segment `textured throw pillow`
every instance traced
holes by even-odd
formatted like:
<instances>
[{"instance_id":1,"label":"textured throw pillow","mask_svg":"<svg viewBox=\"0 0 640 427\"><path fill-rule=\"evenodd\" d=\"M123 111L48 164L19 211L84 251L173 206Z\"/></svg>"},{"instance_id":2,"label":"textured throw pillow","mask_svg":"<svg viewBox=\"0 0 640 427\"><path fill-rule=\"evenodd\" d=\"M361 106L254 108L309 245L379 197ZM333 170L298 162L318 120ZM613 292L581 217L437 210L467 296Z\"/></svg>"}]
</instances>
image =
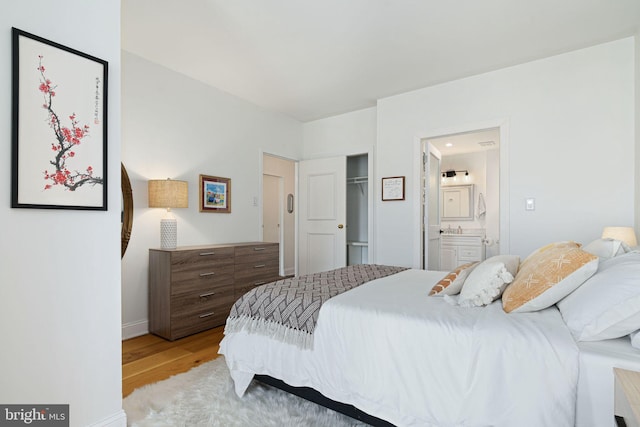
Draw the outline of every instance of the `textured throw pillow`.
<instances>
[{"instance_id":1,"label":"textured throw pillow","mask_svg":"<svg viewBox=\"0 0 640 427\"><path fill-rule=\"evenodd\" d=\"M539 254L552 249L557 248L580 248L581 244L574 241L562 241L556 242L541 247L534 251L528 256L520 263L520 268L522 268L531 260L536 258Z\"/></svg>"},{"instance_id":2,"label":"textured throw pillow","mask_svg":"<svg viewBox=\"0 0 640 427\"><path fill-rule=\"evenodd\" d=\"M597 256L602 260L608 259L631 251L629 247L624 241L608 238L602 238L595 240L582 248L586 251Z\"/></svg>"},{"instance_id":3,"label":"textured throw pillow","mask_svg":"<svg viewBox=\"0 0 640 427\"><path fill-rule=\"evenodd\" d=\"M519 264L519 257L514 255L498 255L485 260L473 269L465 281L457 301L458 305L465 307L483 306L489 304L500 297L506 285L512 281L517 272Z\"/></svg>"},{"instance_id":4,"label":"textured throw pillow","mask_svg":"<svg viewBox=\"0 0 640 427\"><path fill-rule=\"evenodd\" d=\"M562 316L573 335L579 341L593 341L618 338L640 329L640 252L631 252L601 262L598 271L576 290L557 304Z\"/></svg>"},{"instance_id":5,"label":"textured throw pillow","mask_svg":"<svg viewBox=\"0 0 640 427\"><path fill-rule=\"evenodd\" d=\"M568 295L595 273L598 267L598 257L579 248L565 245L547 246L545 250L536 251L535 255L528 257L527 262L522 264L514 280L505 290L502 296L503 308L505 312L528 312L540 310L549 307Z\"/></svg>"},{"instance_id":6,"label":"textured throw pillow","mask_svg":"<svg viewBox=\"0 0 640 427\"><path fill-rule=\"evenodd\" d=\"M454 295L459 293L463 286L465 280L473 269L480 263L478 262L473 262L471 263L463 264L452 271L435 285L434 285L429 294L430 296L437 295Z\"/></svg>"}]
</instances>

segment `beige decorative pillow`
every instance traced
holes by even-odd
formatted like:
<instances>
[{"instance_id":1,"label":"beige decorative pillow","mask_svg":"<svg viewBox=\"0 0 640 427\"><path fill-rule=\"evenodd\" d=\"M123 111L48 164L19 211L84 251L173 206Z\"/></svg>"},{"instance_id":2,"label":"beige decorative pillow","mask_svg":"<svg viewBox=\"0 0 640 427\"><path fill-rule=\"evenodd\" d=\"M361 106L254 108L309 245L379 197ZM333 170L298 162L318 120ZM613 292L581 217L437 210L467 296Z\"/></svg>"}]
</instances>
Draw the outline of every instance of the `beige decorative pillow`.
<instances>
[{"instance_id":1,"label":"beige decorative pillow","mask_svg":"<svg viewBox=\"0 0 640 427\"><path fill-rule=\"evenodd\" d=\"M502 296L503 307L505 312L528 312L540 310L551 306L570 294L595 273L598 267L598 257L583 250L578 245L548 245L536 251L526 259L526 263L522 263L514 281L505 290Z\"/></svg>"},{"instance_id":2,"label":"beige decorative pillow","mask_svg":"<svg viewBox=\"0 0 640 427\"><path fill-rule=\"evenodd\" d=\"M429 294L430 296L437 295L454 295L459 293L463 286L464 281L470 273L480 262L472 262L460 266L452 271L435 285L431 290Z\"/></svg>"},{"instance_id":3,"label":"beige decorative pillow","mask_svg":"<svg viewBox=\"0 0 640 427\"><path fill-rule=\"evenodd\" d=\"M521 268L526 265L529 260L534 259L540 254L545 252L549 250L560 248L579 248L583 245L574 241L562 241L556 242L541 247L534 251L527 257L521 262L520 267Z\"/></svg>"}]
</instances>

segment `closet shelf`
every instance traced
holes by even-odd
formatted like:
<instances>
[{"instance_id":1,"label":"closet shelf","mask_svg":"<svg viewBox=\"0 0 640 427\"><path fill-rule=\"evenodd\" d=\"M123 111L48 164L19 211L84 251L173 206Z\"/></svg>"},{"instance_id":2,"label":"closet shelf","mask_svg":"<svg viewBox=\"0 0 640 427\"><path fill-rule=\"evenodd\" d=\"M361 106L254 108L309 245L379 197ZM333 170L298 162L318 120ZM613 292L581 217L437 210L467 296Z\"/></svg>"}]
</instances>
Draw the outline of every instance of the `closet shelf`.
<instances>
[{"instance_id":1,"label":"closet shelf","mask_svg":"<svg viewBox=\"0 0 640 427\"><path fill-rule=\"evenodd\" d=\"M364 241L348 241L347 244L349 246L368 246L368 242Z\"/></svg>"},{"instance_id":2,"label":"closet shelf","mask_svg":"<svg viewBox=\"0 0 640 427\"><path fill-rule=\"evenodd\" d=\"M351 177L347 178L347 183L350 184L360 184L367 183L368 181L368 177L366 176L361 176L357 177Z\"/></svg>"}]
</instances>

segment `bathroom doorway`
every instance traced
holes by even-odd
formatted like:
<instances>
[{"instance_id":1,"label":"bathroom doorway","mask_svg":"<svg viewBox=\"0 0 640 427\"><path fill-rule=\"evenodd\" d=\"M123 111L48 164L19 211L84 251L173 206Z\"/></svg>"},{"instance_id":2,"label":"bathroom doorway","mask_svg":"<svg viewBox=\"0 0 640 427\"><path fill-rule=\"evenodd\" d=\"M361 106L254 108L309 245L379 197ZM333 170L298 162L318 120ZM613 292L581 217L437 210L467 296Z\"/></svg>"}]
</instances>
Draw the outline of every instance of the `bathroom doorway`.
<instances>
[{"instance_id":1,"label":"bathroom doorway","mask_svg":"<svg viewBox=\"0 0 640 427\"><path fill-rule=\"evenodd\" d=\"M483 236L484 254L486 258L508 251L508 242L504 244L507 214L506 193L507 183L505 145L506 125L438 134L421 139L422 158L428 159L432 150L440 154L438 180L434 179L433 166L430 171L425 161L421 175L421 241L421 267L430 270L441 270L442 251L440 245L440 239L435 239L435 233L466 233ZM442 197L442 189L472 189L467 202L471 212L459 217L446 216L442 215L446 203ZM437 223L440 230L433 230ZM434 220L433 216L438 216L440 220ZM447 260L451 254L446 253Z\"/></svg>"}]
</instances>

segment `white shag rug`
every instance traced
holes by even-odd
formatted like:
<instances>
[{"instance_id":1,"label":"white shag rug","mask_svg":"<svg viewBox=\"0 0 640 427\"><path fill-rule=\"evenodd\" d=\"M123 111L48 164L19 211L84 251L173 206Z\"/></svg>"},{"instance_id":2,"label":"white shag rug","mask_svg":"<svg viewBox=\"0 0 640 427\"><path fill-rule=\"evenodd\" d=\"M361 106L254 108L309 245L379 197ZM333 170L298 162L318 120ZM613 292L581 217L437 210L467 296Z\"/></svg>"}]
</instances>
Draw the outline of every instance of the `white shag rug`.
<instances>
[{"instance_id":1,"label":"white shag rug","mask_svg":"<svg viewBox=\"0 0 640 427\"><path fill-rule=\"evenodd\" d=\"M275 388L253 381L242 399L236 396L224 358L220 356L185 373L176 375L166 380L138 388L123 400L123 406L127 415L128 425L134 427L159 427L172 426L196 427L213 426L236 427L324 426L328 427L349 426L367 426L361 422Z\"/></svg>"}]
</instances>

